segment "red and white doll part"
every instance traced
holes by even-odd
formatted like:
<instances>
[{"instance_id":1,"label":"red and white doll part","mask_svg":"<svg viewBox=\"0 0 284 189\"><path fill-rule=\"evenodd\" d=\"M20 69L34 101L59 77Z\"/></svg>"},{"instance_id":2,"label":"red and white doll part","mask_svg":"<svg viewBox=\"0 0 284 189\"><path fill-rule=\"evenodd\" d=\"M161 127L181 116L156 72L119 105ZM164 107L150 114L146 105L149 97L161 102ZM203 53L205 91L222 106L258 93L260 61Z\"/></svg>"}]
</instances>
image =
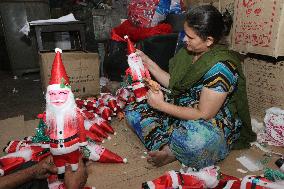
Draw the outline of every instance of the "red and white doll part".
<instances>
[{"instance_id":1,"label":"red and white doll part","mask_svg":"<svg viewBox=\"0 0 284 189\"><path fill-rule=\"evenodd\" d=\"M139 102L145 99L146 99L146 97L148 89L145 85L143 81L143 78L150 78L150 75L148 69L145 68L142 62L142 60L140 56L136 53L136 50L133 44L128 37L128 36L123 37L127 40L128 52L128 61L129 69L125 72L131 74L132 80L132 89L134 94L136 98L136 101Z\"/></svg>"},{"instance_id":2,"label":"red and white doll part","mask_svg":"<svg viewBox=\"0 0 284 189\"><path fill-rule=\"evenodd\" d=\"M65 164L67 163L71 165L73 171L76 171L78 167L78 163L80 154L79 150L81 146L87 145L84 129L84 119L77 107L75 101L74 96L71 90L69 79L67 75L63 64L61 58L62 49L55 48L56 55L53 64L51 72L51 76L49 84L47 88L46 95L46 112L43 118L48 128L46 134L50 137L50 141L48 144L44 144L43 147L49 148L52 155L55 164L58 169L58 174L61 174L65 172Z\"/></svg>"}]
</instances>

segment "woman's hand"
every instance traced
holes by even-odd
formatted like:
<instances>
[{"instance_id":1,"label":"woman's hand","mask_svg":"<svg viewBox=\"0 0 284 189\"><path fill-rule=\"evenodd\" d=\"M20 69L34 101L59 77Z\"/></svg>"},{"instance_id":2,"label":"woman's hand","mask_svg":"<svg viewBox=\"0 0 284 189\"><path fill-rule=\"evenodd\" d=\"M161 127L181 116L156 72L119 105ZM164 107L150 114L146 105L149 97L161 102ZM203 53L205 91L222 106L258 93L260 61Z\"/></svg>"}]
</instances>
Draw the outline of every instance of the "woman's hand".
<instances>
[{"instance_id":1,"label":"woman's hand","mask_svg":"<svg viewBox=\"0 0 284 189\"><path fill-rule=\"evenodd\" d=\"M136 52L141 58L144 65L149 71L154 78L156 78L156 79L162 86L167 87L169 86L169 81L170 77L169 73L168 73L159 67L159 65L157 64L152 60L145 54L141 51L137 49Z\"/></svg>"},{"instance_id":2,"label":"woman's hand","mask_svg":"<svg viewBox=\"0 0 284 189\"><path fill-rule=\"evenodd\" d=\"M71 166L69 165L66 166L64 180L65 185L67 189L80 189L84 187L87 181L88 176L86 168L86 166L83 161L81 157L78 164L78 168L76 171L72 171Z\"/></svg>"},{"instance_id":3,"label":"woman's hand","mask_svg":"<svg viewBox=\"0 0 284 189\"><path fill-rule=\"evenodd\" d=\"M137 56L138 54L141 58L144 65L145 66L148 68L152 66L153 62L145 53L138 49L136 49Z\"/></svg>"},{"instance_id":4,"label":"woman's hand","mask_svg":"<svg viewBox=\"0 0 284 189\"><path fill-rule=\"evenodd\" d=\"M164 102L165 102L164 100L164 96L161 90L156 91L148 90L147 96L147 100L148 104L154 108L159 110L162 111L161 108Z\"/></svg>"},{"instance_id":5,"label":"woman's hand","mask_svg":"<svg viewBox=\"0 0 284 189\"><path fill-rule=\"evenodd\" d=\"M53 162L53 158L50 156L47 157L36 164L33 166L29 168L33 170L33 177L36 179L43 179L47 178L50 174L56 174L57 172L57 168L54 164Z\"/></svg>"}]
</instances>

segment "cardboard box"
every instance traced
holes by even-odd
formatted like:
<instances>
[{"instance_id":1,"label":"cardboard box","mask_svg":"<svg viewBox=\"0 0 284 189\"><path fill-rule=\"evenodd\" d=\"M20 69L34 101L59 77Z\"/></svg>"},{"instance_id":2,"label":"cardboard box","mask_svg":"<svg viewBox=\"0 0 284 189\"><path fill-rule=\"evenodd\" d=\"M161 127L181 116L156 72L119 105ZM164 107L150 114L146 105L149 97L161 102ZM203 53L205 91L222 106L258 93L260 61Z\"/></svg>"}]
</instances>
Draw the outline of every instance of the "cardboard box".
<instances>
[{"instance_id":1,"label":"cardboard box","mask_svg":"<svg viewBox=\"0 0 284 189\"><path fill-rule=\"evenodd\" d=\"M262 60L249 57L244 60L243 68L246 79L247 89L249 105L250 109L250 113L253 118L257 118L259 121L264 119L265 114L265 110L272 107L278 107L284 109L284 97L283 93L284 89L284 61L276 61L274 58L270 60Z\"/></svg>"},{"instance_id":2,"label":"cardboard box","mask_svg":"<svg viewBox=\"0 0 284 189\"><path fill-rule=\"evenodd\" d=\"M219 2L219 9L221 13L222 11L222 13L226 11L227 9L232 16L234 15L234 10L235 0L219 0L220 4Z\"/></svg>"},{"instance_id":3,"label":"cardboard box","mask_svg":"<svg viewBox=\"0 0 284 189\"><path fill-rule=\"evenodd\" d=\"M97 53L75 52L62 52L62 60L70 80L70 84L75 97L81 97L95 95L100 93L99 76L99 56ZM51 70L55 54L54 52L50 52L46 53L39 53L40 59L40 67L41 79L44 92L45 91L49 81L50 77Z\"/></svg>"},{"instance_id":4,"label":"cardboard box","mask_svg":"<svg viewBox=\"0 0 284 189\"><path fill-rule=\"evenodd\" d=\"M284 29L283 25L284 19L284 8L283 10L284 0L256 0L252 1L236 0L235 2L234 21L233 28L232 49L241 52L246 53L250 52L251 53L266 55L276 57L284 55L284 45L281 45L281 41L284 36Z\"/></svg>"},{"instance_id":5,"label":"cardboard box","mask_svg":"<svg viewBox=\"0 0 284 189\"><path fill-rule=\"evenodd\" d=\"M184 3L185 7L189 8L191 6L202 5L207 4L211 4L218 8L220 11L219 7L220 9L220 5L219 0L184 0Z\"/></svg>"}]
</instances>

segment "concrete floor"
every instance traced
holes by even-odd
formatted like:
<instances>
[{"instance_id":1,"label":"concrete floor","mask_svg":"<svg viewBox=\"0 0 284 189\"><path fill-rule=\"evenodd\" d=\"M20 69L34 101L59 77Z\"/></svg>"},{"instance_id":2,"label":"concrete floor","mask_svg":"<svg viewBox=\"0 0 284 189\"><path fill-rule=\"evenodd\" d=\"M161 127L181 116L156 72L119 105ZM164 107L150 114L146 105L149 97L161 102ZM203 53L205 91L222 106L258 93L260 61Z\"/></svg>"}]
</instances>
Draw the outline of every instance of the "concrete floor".
<instances>
[{"instance_id":1,"label":"concrete floor","mask_svg":"<svg viewBox=\"0 0 284 189\"><path fill-rule=\"evenodd\" d=\"M25 120L35 119L38 113L41 113L44 109L45 105L43 92L41 86L40 76L39 72L35 73L29 73L24 75L20 77L14 77L12 73L5 71L0 71L0 113L0 120L21 115L24 115Z\"/></svg>"},{"instance_id":2,"label":"concrete floor","mask_svg":"<svg viewBox=\"0 0 284 189\"><path fill-rule=\"evenodd\" d=\"M153 168L145 161L145 150L141 143L136 136L127 125L124 120L120 122L115 118L111 123L118 135L111 135L112 139L106 141L103 145L112 151L128 159L128 164L103 164L95 162L88 167L89 176L87 186L94 186L98 189L122 188L126 189L141 188L141 184L146 181L154 179L162 175L167 171L172 170L179 170L180 164L175 162L160 168ZM10 140L20 139L26 136L33 135L38 122L36 119L37 114L43 111L45 107L44 95L41 86L40 73L31 73L15 79L12 73L0 71L0 140L0 149ZM236 161L237 157L249 155L263 161L267 156L258 149L252 148L246 150L232 151L228 157L223 161L217 164L223 173L241 178L249 174L261 175L264 171L243 173L238 172L237 169L246 169L240 163ZM277 169L274 163L278 157L273 155L265 166L270 168ZM272 147L271 150L284 154L284 148L279 148ZM19 117L16 116L23 115Z\"/></svg>"}]
</instances>

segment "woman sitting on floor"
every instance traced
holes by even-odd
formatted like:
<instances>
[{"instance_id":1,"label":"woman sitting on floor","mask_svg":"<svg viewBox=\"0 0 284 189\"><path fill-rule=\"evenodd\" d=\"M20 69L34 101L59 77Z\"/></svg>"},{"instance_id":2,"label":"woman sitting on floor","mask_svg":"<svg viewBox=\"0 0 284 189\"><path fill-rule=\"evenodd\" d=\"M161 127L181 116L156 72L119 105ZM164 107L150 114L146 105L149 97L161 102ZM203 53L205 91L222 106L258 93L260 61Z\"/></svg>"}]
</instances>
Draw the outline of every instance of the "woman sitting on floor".
<instances>
[{"instance_id":1,"label":"woman sitting on floor","mask_svg":"<svg viewBox=\"0 0 284 189\"><path fill-rule=\"evenodd\" d=\"M203 167L209 166L225 158L233 147L238 148L247 147L250 141L255 140L255 135L251 130L244 76L242 72L240 61L235 53L220 45L217 45L218 41L222 38L224 33L228 33L230 26L226 25L226 18L214 7L210 5L206 5L193 8L188 12L184 26L185 35L184 39L185 47L179 50L177 54L170 60L169 67L169 73L163 71L160 67L141 51L138 51L143 61L144 65L148 68L150 72L161 85L170 89L172 93L167 95L166 100L162 91L154 92L149 90L147 96L147 102L143 101L139 103L133 102L125 108L127 122L132 126L138 136L145 146L150 151L147 161L157 166L161 166L169 163L177 159L185 165L199 169Z\"/></svg>"}]
</instances>

